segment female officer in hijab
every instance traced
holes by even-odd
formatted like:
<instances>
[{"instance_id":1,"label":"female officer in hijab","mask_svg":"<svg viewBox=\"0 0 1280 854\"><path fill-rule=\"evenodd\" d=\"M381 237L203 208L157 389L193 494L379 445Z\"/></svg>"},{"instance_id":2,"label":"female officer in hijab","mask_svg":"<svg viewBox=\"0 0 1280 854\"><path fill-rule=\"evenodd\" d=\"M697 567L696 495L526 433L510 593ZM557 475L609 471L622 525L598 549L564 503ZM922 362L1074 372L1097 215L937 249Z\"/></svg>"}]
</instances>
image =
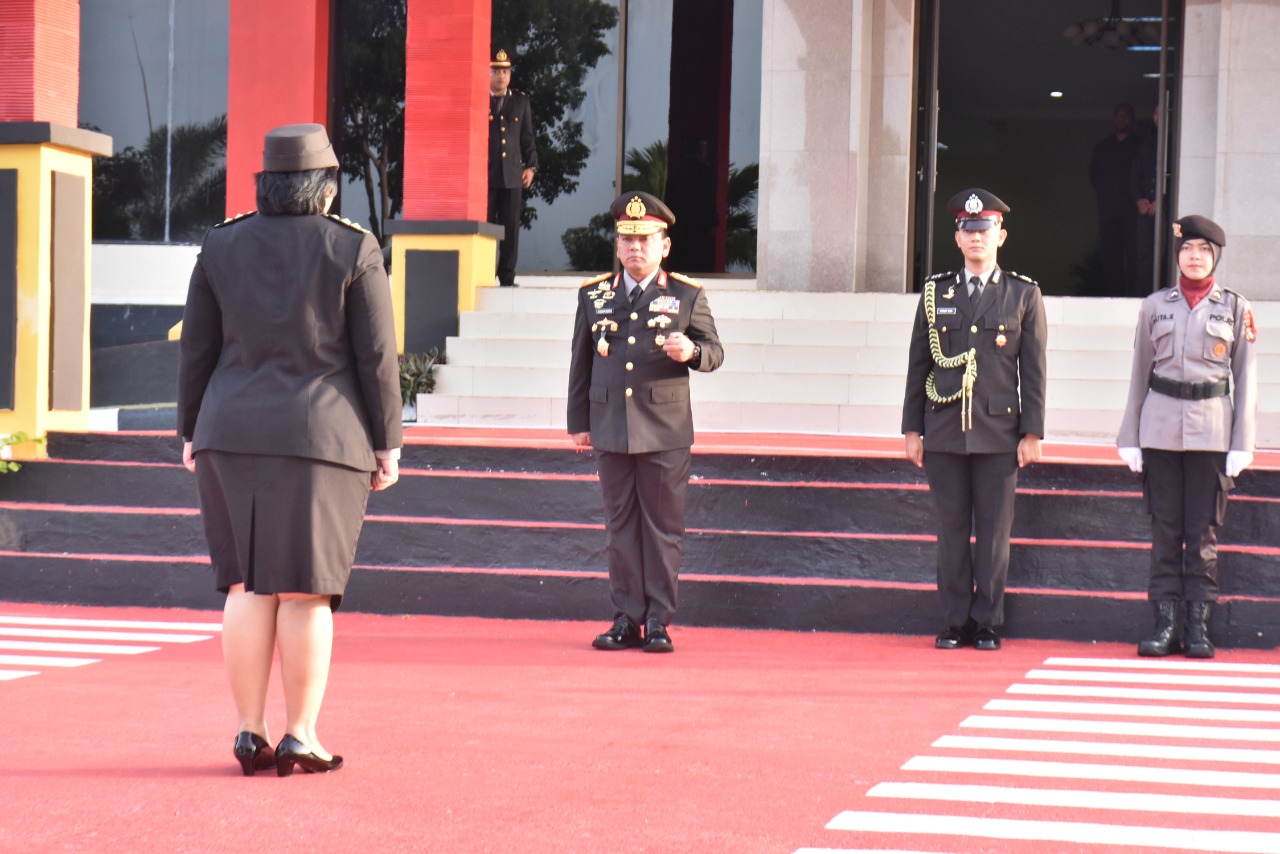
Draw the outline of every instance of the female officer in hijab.
<instances>
[{"instance_id":1,"label":"female officer in hijab","mask_svg":"<svg viewBox=\"0 0 1280 854\"><path fill-rule=\"evenodd\" d=\"M1155 632L1139 644L1139 656L1165 656L1182 650L1188 658L1212 658L1215 650L1206 633L1212 603L1217 601L1217 528L1222 522L1233 479L1253 461L1257 396L1256 347L1257 330L1249 302L1221 285L1213 276L1226 242L1224 229L1204 216L1192 215L1173 222L1180 276L1177 285L1152 294L1143 300L1137 324L1129 399L1118 437L1119 453L1134 472L1144 472L1144 499L1152 519L1152 547L1148 596L1155 614Z\"/></svg>"}]
</instances>

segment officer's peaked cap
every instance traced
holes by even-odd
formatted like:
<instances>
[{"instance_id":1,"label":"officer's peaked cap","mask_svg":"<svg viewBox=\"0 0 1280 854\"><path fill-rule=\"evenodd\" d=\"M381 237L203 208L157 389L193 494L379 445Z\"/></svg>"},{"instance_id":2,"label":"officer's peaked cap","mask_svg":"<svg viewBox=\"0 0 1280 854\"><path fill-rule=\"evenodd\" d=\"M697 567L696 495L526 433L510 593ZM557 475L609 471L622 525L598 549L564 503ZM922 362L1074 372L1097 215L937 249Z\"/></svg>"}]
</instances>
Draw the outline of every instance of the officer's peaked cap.
<instances>
[{"instance_id":1,"label":"officer's peaked cap","mask_svg":"<svg viewBox=\"0 0 1280 854\"><path fill-rule=\"evenodd\" d=\"M609 211L616 221L616 230L618 234L652 234L663 230L675 224L675 215L661 200L649 193L641 191L633 191L619 196L611 205Z\"/></svg>"},{"instance_id":2,"label":"officer's peaked cap","mask_svg":"<svg viewBox=\"0 0 1280 854\"><path fill-rule=\"evenodd\" d=\"M947 202L947 208L955 217L957 230L982 230L993 227L1000 227L1003 221L1003 215L1011 209L995 195L981 188L971 188L960 191Z\"/></svg>"},{"instance_id":3,"label":"officer's peaked cap","mask_svg":"<svg viewBox=\"0 0 1280 854\"><path fill-rule=\"evenodd\" d=\"M506 50L502 48L497 48L494 52L490 64L490 68L512 68L512 63L511 58Z\"/></svg>"}]
</instances>

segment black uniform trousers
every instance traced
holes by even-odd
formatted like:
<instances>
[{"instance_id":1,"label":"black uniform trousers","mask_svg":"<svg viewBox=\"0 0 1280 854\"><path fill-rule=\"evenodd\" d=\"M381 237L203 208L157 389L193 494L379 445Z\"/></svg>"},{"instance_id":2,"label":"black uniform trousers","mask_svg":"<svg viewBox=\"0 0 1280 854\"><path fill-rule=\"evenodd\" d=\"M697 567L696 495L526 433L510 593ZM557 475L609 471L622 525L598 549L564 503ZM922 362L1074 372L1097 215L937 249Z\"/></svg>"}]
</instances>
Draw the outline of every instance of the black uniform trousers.
<instances>
[{"instance_id":1,"label":"black uniform trousers","mask_svg":"<svg viewBox=\"0 0 1280 854\"><path fill-rule=\"evenodd\" d=\"M1151 514L1152 548L1148 597L1152 601L1216 602L1219 594L1218 579L1217 527L1223 522L1229 492L1234 482L1225 475L1225 452L1173 451L1143 448L1144 498Z\"/></svg>"},{"instance_id":2,"label":"black uniform trousers","mask_svg":"<svg viewBox=\"0 0 1280 854\"><path fill-rule=\"evenodd\" d=\"M624 614L640 626L648 619L655 619L668 626L676 611L678 574L681 562L684 531L685 497L691 469L691 453L688 447L650 453L634 454L597 452L597 463L604 501L607 533L607 553L612 603L616 614Z\"/></svg>"},{"instance_id":3,"label":"black uniform trousers","mask_svg":"<svg viewBox=\"0 0 1280 854\"><path fill-rule=\"evenodd\" d=\"M522 188L518 186L514 188L495 187L491 186L488 191L488 222L504 226L504 236L498 249L497 272L500 286L512 286L514 282L518 251L518 244L522 203Z\"/></svg>"},{"instance_id":4,"label":"black uniform trousers","mask_svg":"<svg viewBox=\"0 0 1280 854\"><path fill-rule=\"evenodd\" d=\"M937 584L942 612L948 626L961 627L970 619L980 626L1000 627L1004 622L1004 595L1009 566L1010 542L1018 468L1016 453L958 454L925 450L924 466L938 521L937 566Z\"/></svg>"}]
</instances>

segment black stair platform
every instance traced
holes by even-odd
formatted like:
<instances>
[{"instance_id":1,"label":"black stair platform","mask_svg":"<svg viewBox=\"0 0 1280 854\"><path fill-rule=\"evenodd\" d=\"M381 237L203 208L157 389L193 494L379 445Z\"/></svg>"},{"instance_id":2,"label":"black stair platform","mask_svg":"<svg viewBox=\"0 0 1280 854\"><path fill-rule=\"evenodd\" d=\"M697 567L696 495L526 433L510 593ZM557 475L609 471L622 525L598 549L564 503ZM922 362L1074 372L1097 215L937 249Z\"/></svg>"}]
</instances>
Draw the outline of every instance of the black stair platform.
<instances>
[{"instance_id":1,"label":"black stair platform","mask_svg":"<svg viewBox=\"0 0 1280 854\"><path fill-rule=\"evenodd\" d=\"M688 501L679 623L804 630L931 634L938 629L931 499L920 470L885 450L712 445L696 449ZM372 495L344 608L381 613L425 613L513 618L610 619L601 502L593 455L573 449L566 441L451 442L418 436L405 447L399 485ZM179 465L180 443L171 433L51 434L48 459L0 478L0 600L218 608L222 599L212 588L193 478ZM1149 544L1139 478L1099 454L1039 463L1020 473L1006 614L1008 636L1135 642L1150 626L1150 610L1145 598ZM1221 602L1210 628L1223 646L1273 647L1280 643L1280 525L1280 471L1256 467L1240 477L1221 532Z\"/></svg>"}]
</instances>

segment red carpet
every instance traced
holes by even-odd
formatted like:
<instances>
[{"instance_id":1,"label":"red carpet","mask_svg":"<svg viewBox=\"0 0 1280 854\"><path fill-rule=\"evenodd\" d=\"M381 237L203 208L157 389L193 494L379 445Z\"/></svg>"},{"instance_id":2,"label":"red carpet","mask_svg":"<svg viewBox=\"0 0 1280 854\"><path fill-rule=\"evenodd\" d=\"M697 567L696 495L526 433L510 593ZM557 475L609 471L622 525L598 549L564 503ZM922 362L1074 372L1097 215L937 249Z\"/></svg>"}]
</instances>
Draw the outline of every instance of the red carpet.
<instances>
[{"instance_id":1,"label":"red carpet","mask_svg":"<svg viewBox=\"0 0 1280 854\"><path fill-rule=\"evenodd\" d=\"M1027 851L1080 850L1074 845L825 829L846 810L1028 816L1031 810L866 797L877 783L912 778L899 768L943 736L996 734L960 729L960 724L1052 656L1132 657L1131 647L1012 640L1000 653L938 652L923 638L673 628L677 654L600 653L587 646L601 624L497 621L339 613L334 668L320 730L326 748L345 755L347 766L335 775L243 778L230 755L235 723L217 637L128 656L99 655L101 662L73 668L45 667L35 676L0 682L0 721L6 734L0 781L0 851L351 851L532 852L794 852L804 848ZM0 603L0 644L32 640L13 616L217 623L218 613L85 608ZM1143 815L1131 823L1195 827L1224 818ZM1058 809L1040 812L1056 820L1114 822L1112 815ZM1230 650L1214 663L1274 662L1275 654ZM283 713L278 684L273 684L270 718L278 740ZM1231 819L1241 830L1275 829L1275 820ZM1150 791L1151 785L1111 783L1111 788ZM1044 779L1033 787L1085 788Z\"/></svg>"}]
</instances>

